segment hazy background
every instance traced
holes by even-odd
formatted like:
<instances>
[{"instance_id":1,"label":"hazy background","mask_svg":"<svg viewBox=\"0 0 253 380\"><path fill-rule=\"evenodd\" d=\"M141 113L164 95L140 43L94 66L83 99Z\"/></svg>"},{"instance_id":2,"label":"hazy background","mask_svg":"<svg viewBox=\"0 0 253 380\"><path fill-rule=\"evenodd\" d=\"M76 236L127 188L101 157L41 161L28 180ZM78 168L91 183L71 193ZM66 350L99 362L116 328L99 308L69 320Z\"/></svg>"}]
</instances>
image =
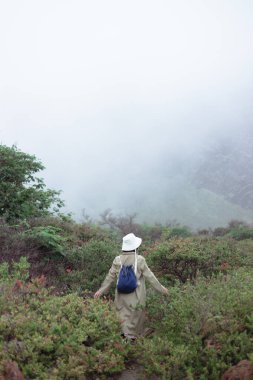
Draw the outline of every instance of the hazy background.
<instances>
[{"instance_id":1,"label":"hazy background","mask_svg":"<svg viewBox=\"0 0 253 380\"><path fill-rule=\"evenodd\" d=\"M137 212L139 220L154 222L178 221L196 228L223 225L234 218L253 222L253 181L252 177L253 109L252 105L253 75L253 2L248 0L177 0L171 1L65 0L1 0L0 5L0 143L8 145L15 144L22 150L36 155L47 168L42 174L48 187L63 190L62 197L66 202L66 211L73 212L76 219L82 218L82 210L95 218L108 207L118 214Z\"/></svg>"}]
</instances>

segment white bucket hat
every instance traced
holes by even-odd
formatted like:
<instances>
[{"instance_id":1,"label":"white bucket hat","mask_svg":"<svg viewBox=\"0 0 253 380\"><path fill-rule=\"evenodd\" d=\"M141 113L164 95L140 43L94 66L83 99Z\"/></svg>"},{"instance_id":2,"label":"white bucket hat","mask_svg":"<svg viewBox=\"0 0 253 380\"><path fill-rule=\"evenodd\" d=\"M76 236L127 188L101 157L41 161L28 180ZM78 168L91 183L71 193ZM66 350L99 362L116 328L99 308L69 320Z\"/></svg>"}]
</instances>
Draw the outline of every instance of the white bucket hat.
<instances>
[{"instance_id":1,"label":"white bucket hat","mask_svg":"<svg viewBox=\"0 0 253 380\"><path fill-rule=\"evenodd\" d=\"M132 233L129 234L123 237L122 250L123 251L130 251L135 250L141 245L142 241L142 239L138 237L137 237Z\"/></svg>"}]
</instances>

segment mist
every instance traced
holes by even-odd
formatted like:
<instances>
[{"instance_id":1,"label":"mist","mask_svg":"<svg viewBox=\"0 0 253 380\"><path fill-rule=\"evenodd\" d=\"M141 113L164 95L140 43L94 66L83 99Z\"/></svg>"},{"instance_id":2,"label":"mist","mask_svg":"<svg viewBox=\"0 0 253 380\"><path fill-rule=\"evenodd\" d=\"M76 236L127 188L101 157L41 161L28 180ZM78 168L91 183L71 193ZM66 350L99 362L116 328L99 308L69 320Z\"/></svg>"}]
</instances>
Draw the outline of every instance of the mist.
<instances>
[{"instance_id":1,"label":"mist","mask_svg":"<svg viewBox=\"0 0 253 380\"><path fill-rule=\"evenodd\" d=\"M248 141L252 141L252 125L253 51L252 47L253 27L252 20L253 4L248 1L135 1L122 2L116 1L50 1L37 2L31 1L10 1L1 4L0 21L0 42L2 57L0 64L0 139L2 144L16 144L20 149L37 156L47 168L42 175L48 187L61 190L66 204L65 212L72 212L75 219L82 220L84 211L94 219L108 207L118 214L137 213L137 219L150 223L177 221L195 228L204 228L224 225L232 219L240 219L252 223L253 211L248 194L247 203L240 201L238 185L233 182L242 167L247 169L242 180L244 187L251 183L251 156L242 161L240 169L230 165L231 190L221 191L228 166L222 166L223 159L210 170L210 164L222 151L225 141L229 147L221 156L231 163L243 156ZM220 186L213 186L218 180Z\"/></svg>"}]
</instances>

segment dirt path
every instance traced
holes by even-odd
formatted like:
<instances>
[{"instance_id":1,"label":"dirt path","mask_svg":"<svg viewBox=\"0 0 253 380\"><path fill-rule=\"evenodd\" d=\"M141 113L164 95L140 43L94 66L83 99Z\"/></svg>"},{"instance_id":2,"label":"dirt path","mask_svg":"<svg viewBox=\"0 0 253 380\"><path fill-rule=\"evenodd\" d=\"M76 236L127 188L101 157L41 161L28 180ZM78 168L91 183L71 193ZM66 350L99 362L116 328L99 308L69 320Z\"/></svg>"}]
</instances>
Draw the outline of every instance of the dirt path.
<instances>
[{"instance_id":1,"label":"dirt path","mask_svg":"<svg viewBox=\"0 0 253 380\"><path fill-rule=\"evenodd\" d=\"M139 380L144 378L140 375L143 373L143 367L137 364L133 364L132 366L122 372L117 379L118 380Z\"/></svg>"}]
</instances>

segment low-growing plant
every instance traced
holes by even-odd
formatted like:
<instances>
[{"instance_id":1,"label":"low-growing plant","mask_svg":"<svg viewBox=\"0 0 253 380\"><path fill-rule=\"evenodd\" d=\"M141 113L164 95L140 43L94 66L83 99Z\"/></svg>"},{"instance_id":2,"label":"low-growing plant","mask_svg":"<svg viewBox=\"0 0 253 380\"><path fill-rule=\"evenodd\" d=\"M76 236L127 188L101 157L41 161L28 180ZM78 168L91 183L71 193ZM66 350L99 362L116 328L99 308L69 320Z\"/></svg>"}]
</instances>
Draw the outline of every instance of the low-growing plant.
<instances>
[{"instance_id":1,"label":"low-growing plant","mask_svg":"<svg viewBox=\"0 0 253 380\"><path fill-rule=\"evenodd\" d=\"M150 249L147 258L148 261L157 274L164 277L167 281L172 282L178 280L184 284L187 280L195 280L199 272L205 276L210 276L221 271L225 272L229 269L243 265L244 265L244 255L238 248L235 241L227 239L218 239L206 237L193 237L189 238L174 238L156 245Z\"/></svg>"},{"instance_id":2,"label":"low-growing plant","mask_svg":"<svg viewBox=\"0 0 253 380\"><path fill-rule=\"evenodd\" d=\"M163 235L167 232L169 228L166 226L158 223L153 225L145 224L140 224L140 228L139 235L142 237L144 245L151 244L160 240Z\"/></svg>"},{"instance_id":3,"label":"low-growing plant","mask_svg":"<svg viewBox=\"0 0 253 380\"><path fill-rule=\"evenodd\" d=\"M180 226L174 226L169 228L163 233L162 238L164 240L168 240L172 238L177 237L186 238L192 236L193 234L188 226L182 226L178 225Z\"/></svg>"},{"instance_id":4,"label":"low-growing plant","mask_svg":"<svg viewBox=\"0 0 253 380\"><path fill-rule=\"evenodd\" d=\"M198 278L195 284L178 284L171 288L169 300L163 299L158 299L156 295L151 294L148 300L149 321L151 327L155 329L156 334L152 337L139 341L137 348L138 361L144 366L148 374L157 374L163 379L171 379L180 380L184 378L219 380L226 369L243 359L247 359L253 351L253 296L253 269L240 268L239 270L235 270L226 275L221 274L210 279Z\"/></svg>"},{"instance_id":5,"label":"low-growing plant","mask_svg":"<svg viewBox=\"0 0 253 380\"><path fill-rule=\"evenodd\" d=\"M19 260L20 257L25 254L28 249L26 242L22 238L22 234L24 230L24 226L23 223L19 225L10 226L4 218L0 218L0 263L6 261Z\"/></svg>"},{"instance_id":6,"label":"low-growing plant","mask_svg":"<svg viewBox=\"0 0 253 380\"><path fill-rule=\"evenodd\" d=\"M225 227L218 227L213 230L213 236L224 236L228 238L232 238L236 240L238 240L253 239L253 226L246 223L247 222L237 220L233 220Z\"/></svg>"},{"instance_id":7,"label":"low-growing plant","mask_svg":"<svg viewBox=\"0 0 253 380\"><path fill-rule=\"evenodd\" d=\"M40 226L32 228L26 231L25 232L25 236L35 242L40 248L44 248L50 252L63 255L64 257L66 254L67 247L66 244L66 238L63 237L61 233L62 232L60 228L58 228L51 226Z\"/></svg>"},{"instance_id":8,"label":"low-growing plant","mask_svg":"<svg viewBox=\"0 0 253 380\"><path fill-rule=\"evenodd\" d=\"M21 222L15 225L10 226L2 219L0 219L0 262L6 261L10 262L19 260L21 256L25 255L30 263L30 276L46 275L48 279L48 284L52 285L62 291L90 289L95 289L109 268L116 252L115 247L119 243L118 236L113 232L95 225L81 224L76 223L70 219L64 220L60 217L47 216L43 218L35 218ZM102 260L99 266L101 270L97 267L98 260ZM101 273L101 276L97 278L97 273Z\"/></svg>"},{"instance_id":9,"label":"low-growing plant","mask_svg":"<svg viewBox=\"0 0 253 380\"><path fill-rule=\"evenodd\" d=\"M96 379L103 378L107 375L119 372L125 368L125 362L129 349L129 345L123 342L120 335L120 324L111 306L107 301L90 299L83 299L75 294L60 296L53 295L44 287L46 279L41 277L28 282L23 278L24 262L19 263L19 270L22 276L18 276L18 266L12 274L5 264L0 266L0 272L8 274L8 282L0 280L1 293L0 298L1 315L0 320L0 376L4 374L6 362L16 362L26 378L42 380L47 379L55 380L66 379L78 380L82 378Z\"/></svg>"},{"instance_id":10,"label":"low-growing plant","mask_svg":"<svg viewBox=\"0 0 253 380\"><path fill-rule=\"evenodd\" d=\"M228 237L230 237L236 240L242 240L249 239L253 239L253 228L248 226L239 225L232 228L231 228L229 232L225 235Z\"/></svg>"},{"instance_id":11,"label":"low-growing plant","mask_svg":"<svg viewBox=\"0 0 253 380\"><path fill-rule=\"evenodd\" d=\"M116 242L111 240L105 241L90 240L90 241L83 245L70 250L67 256L69 266L61 276L61 281L65 283L71 291L80 291L87 290L94 291L99 288L107 273L116 255L120 253L118 250L118 246Z\"/></svg>"},{"instance_id":12,"label":"low-growing plant","mask_svg":"<svg viewBox=\"0 0 253 380\"><path fill-rule=\"evenodd\" d=\"M0 266L0 283L2 283L2 286L5 282L9 282L13 279L18 279L21 281L27 281L29 278L29 269L30 265L26 257L21 257L19 261L13 262L12 265L11 265L6 262L1 263Z\"/></svg>"}]
</instances>

